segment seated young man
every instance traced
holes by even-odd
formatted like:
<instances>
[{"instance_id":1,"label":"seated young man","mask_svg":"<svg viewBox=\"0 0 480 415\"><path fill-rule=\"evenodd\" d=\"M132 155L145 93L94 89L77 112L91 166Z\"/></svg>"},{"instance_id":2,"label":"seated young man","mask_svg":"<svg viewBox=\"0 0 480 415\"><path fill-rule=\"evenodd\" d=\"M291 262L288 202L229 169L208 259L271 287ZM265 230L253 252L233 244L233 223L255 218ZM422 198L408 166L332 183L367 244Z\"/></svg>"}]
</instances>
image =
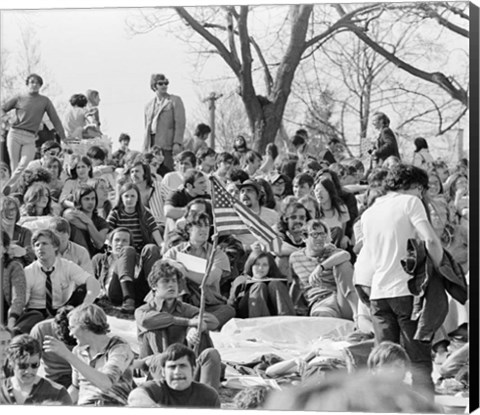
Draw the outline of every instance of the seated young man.
<instances>
[{"instance_id":1,"label":"seated young man","mask_svg":"<svg viewBox=\"0 0 480 415\"><path fill-rule=\"evenodd\" d=\"M108 298L114 305L122 304L122 311L129 313L133 313L135 306L143 303L145 296L149 290L147 281L147 277L154 263L161 258L160 249L155 244L149 244L143 247L140 256L132 245L133 237L129 229L124 227L118 227L109 234L108 240L111 248L110 252L96 254L92 259L95 278L100 282L102 294Z\"/></svg>"},{"instance_id":2,"label":"seated young man","mask_svg":"<svg viewBox=\"0 0 480 415\"><path fill-rule=\"evenodd\" d=\"M59 256L60 241L53 231L46 229L35 231L32 237L32 246L38 259L25 268L27 300L24 313L18 318L16 329L24 333L28 333L36 323L50 317L55 316L58 309L68 304L76 306L82 304L92 304L100 292L100 286L96 278L76 264Z\"/></svg>"},{"instance_id":3,"label":"seated young man","mask_svg":"<svg viewBox=\"0 0 480 415\"><path fill-rule=\"evenodd\" d=\"M199 308L182 302L179 298L179 283L183 278L183 267L175 261L163 258L155 263L148 277L148 282L152 290L147 303L136 310L135 315L140 346L140 360L153 354L163 352L174 343L179 343L191 346L199 345L200 354L197 361L199 369L196 373L196 378L218 390L220 385L221 361L218 351L212 347L212 342L206 330L215 330L220 322L211 314L205 312L201 326L201 334L198 330L199 322Z\"/></svg>"},{"instance_id":4,"label":"seated young man","mask_svg":"<svg viewBox=\"0 0 480 415\"><path fill-rule=\"evenodd\" d=\"M195 354L191 349L182 344L175 343L169 346L161 356L161 364L164 380L158 380L148 381L131 391L129 395L128 402L129 406L134 407L167 407L220 408L220 400L217 391L205 384L194 381L195 359Z\"/></svg>"},{"instance_id":5,"label":"seated young man","mask_svg":"<svg viewBox=\"0 0 480 415\"><path fill-rule=\"evenodd\" d=\"M289 260L292 276L295 282L294 287L297 291L292 295L295 304L299 310L308 310L308 314L314 316L342 318L352 320L356 316L358 305L358 297L353 284L353 268L349 260L351 255L346 251L337 248L327 240L330 236L328 226L324 221L313 219L307 223L305 241L306 247L292 253Z\"/></svg>"},{"instance_id":6,"label":"seated young man","mask_svg":"<svg viewBox=\"0 0 480 415\"><path fill-rule=\"evenodd\" d=\"M293 184L293 192L295 196L299 199L306 195L313 194L314 180L313 176L307 173L301 173L294 177Z\"/></svg>"},{"instance_id":7,"label":"seated young man","mask_svg":"<svg viewBox=\"0 0 480 415\"><path fill-rule=\"evenodd\" d=\"M228 257L221 249L217 247L214 253L212 266L205 285L205 298L206 310L215 316L219 323L219 329L229 320L235 316L235 311L231 306L227 305L227 299L220 294L220 287L222 282L229 279L230 272L230 265ZM209 242L210 226L210 219L207 213L203 212L198 212L187 218L185 225L185 232L188 236L188 241L180 243L172 247L164 254L164 258L168 258L180 262L185 262L181 259L184 254L194 257L203 259L207 261L214 246ZM184 301L195 306L200 307L201 292L200 287L205 273L199 272L192 269L186 269L185 276L184 286L181 287L182 294L185 294Z\"/></svg>"}]
</instances>

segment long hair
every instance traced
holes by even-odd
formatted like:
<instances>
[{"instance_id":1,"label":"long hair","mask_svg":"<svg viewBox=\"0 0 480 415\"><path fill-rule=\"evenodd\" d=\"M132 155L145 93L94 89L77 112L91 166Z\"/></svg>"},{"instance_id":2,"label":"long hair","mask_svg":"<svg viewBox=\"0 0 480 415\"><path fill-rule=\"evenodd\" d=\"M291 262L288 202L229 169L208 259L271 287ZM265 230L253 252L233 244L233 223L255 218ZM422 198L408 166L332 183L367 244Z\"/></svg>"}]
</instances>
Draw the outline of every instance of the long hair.
<instances>
[{"instance_id":1,"label":"long hair","mask_svg":"<svg viewBox=\"0 0 480 415\"><path fill-rule=\"evenodd\" d=\"M95 195L95 207L92 213L92 217L98 216L97 215L98 200L97 195L95 190L91 185L81 183L74 191L73 194L73 199L74 207L79 210L82 210L82 198L92 193Z\"/></svg>"},{"instance_id":2,"label":"long hair","mask_svg":"<svg viewBox=\"0 0 480 415\"><path fill-rule=\"evenodd\" d=\"M44 208L41 216L48 215L52 214L52 205L51 207L52 200L49 188L45 183L41 182L35 182L27 189L24 198L24 204L21 208L22 215L31 216L37 216L36 210L36 206L40 198L47 195L48 202L45 208Z\"/></svg>"},{"instance_id":3,"label":"long hair","mask_svg":"<svg viewBox=\"0 0 480 415\"><path fill-rule=\"evenodd\" d=\"M92 178L93 176L93 169L92 164L90 160L87 156L82 156L78 157L78 155L73 161L72 163L69 171L71 179L75 179L74 180L78 179L78 176L76 171L77 165L81 162L83 162L88 168L89 169L88 173L88 177Z\"/></svg>"},{"instance_id":4,"label":"long hair","mask_svg":"<svg viewBox=\"0 0 480 415\"><path fill-rule=\"evenodd\" d=\"M10 245L11 241L10 237L6 231L2 229L1 232L1 243L4 249L3 260L3 266L6 268L11 261L11 259L8 253L8 249Z\"/></svg>"},{"instance_id":5,"label":"long hair","mask_svg":"<svg viewBox=\"0 0 480 415\"><path fill-rule=\"evenodd\" d=\"M252 252L249 256L246 262L244 267L245 273L251 277L253 276L253 267L257 260L263 258L267 258L269 265L269 270L267 276L269 278L284 278L284 277L275 262L274 258L270 253L266 252L259 252L261 253Z\"/></svg>"},{"instance_id":6,"label":"long hair","mask_svg":"<svg viewBox=\"0 0 480 415\"><path fill-rule=\"evenodd\" d=\"M101 183L105 184L108 188L108 184L106 180L102 177L94 177L96 178L89 179L86 183L91 186L95 189L95 192ZM103 206L98 206L99 201L98 200L98 194L97 197L97 209L99 208L103 208L105 216L108 216L108 214L112 209L113 206L110 200L107 198L103 204Z\"/></svg>"},{"instance_id":7,"label":"long hair","mask_svg":"<svg viewBox=\"0 0 480 415\"><path fill-rule=\"evenodd\" d=\"M346 212L346 208L342 200L338 194L333 181L328 178L324 177L320 177L320 178L315 185L321 184L325 189L328 193L331 201L332 208L340 215ZM320 208L321 216L324 216L324 211L322 206L320 203Z\"/></svg>"},{"instance_id":8,"label":"long hair","mask_svg":"<svg viewBox=\"0 0 480 415\"><path fill-rule=\"evenodd\" d=\"M126 213L124 205L122 199L122 195L131 190L135 191L137 195L137 202L135 206L135 212L139 220L142 236L145 243L149 243L153 239L148 230L146 219L146 210L143 205L140 192L137 186L131 182L127 182L120 187L115 205L112 210L116 210L120 214Z\"/></svg>"}]
</instances>

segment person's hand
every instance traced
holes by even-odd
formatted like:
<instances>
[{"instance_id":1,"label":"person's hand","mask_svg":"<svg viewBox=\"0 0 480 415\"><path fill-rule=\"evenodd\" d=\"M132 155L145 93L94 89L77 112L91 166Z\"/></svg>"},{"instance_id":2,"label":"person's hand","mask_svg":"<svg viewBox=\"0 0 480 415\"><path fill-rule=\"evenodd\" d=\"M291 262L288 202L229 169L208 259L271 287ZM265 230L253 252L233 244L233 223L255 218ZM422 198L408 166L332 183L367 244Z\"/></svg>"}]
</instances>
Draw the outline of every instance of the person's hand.
<instances>
[{"instance_id":1,"label":"person's hand","mask_svg":"<svg viewBox=\"0 0 480 415\"><path fill-rule=\"evenodd\" d=\"M252 249L252 253L258 254L262 252L263 251L263 247L261 243L258 240L251 245Z\"/></svg>"},{"instance_id":2,"label":"person's hand","mask_svg":"<svg viewBox=\"0 0 480 415\"><path fill-rule=\"evenodd\" d=\"M58 355L60 357L66 359L71 353L70 351L64 343L57 339L51 336L46 335L43 344L43 350L46 352L51 352Z\"/></svg>"},{"instance_id":3,"label":"person's hand","mask_svg":"<svg viewBox=\"0 0 480 415\"><path fill-rule=\"evenodd\" d=\"M202 324L199 326L199 318L197 315L189 320L189 326L196 329L200 328L200 331L204 331L206 328L206 326L205 319L202 320Z\"/></svg>"},{"instance_id":4,"label":"person's hand","mask_svg":"<svg viewBox=\"0 0 480 415\"><path fill-rule=\"evenodd\" d=\"M191 327L187 332L186 339L189 345L196 346L200 341L200 334L196 328L195 327Z\"/></svg>"},{"instance_id":5,"label":"person's hand","mask_svg":"<svg viewBox=\"0 0 480 415\"><path fill-rule=\"evenodd\" d=\"M27 253L26 249L23 247L14 243L11 243L8 249L8 255L12 258L20 258L26 255Z\"/></svg>"}]
</instances>

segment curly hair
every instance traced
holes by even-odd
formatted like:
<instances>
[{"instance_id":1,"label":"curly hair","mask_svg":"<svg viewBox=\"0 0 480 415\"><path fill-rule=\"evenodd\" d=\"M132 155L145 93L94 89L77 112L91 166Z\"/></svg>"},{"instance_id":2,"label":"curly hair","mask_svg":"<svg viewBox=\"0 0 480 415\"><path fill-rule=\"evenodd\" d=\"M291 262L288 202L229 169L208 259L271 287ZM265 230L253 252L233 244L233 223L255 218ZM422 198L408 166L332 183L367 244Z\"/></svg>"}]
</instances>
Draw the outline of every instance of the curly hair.
<instances>
[{"instance_id":1,"label":"curly hair","mask_svg":"<svg viewBox=\"0 0 480 415\"><path fill-rule=\"evenodd\" d=\"M75 346L77 343L76 339L72 336L70 334L68 318L69 314L74 308L73 306L67 306L62 307L58 309L56 314L54 318L54 331L59 340L60 340L68 346Z\"/></svg>"},{"instance_id":2,"label":"curly hair","mask_svg":"<svg viewBox=\"0 0 480 415\"><path fill-rule=\"evenodd\" d=\"M147 278L150 289L154 289L161 278L169 278L176 277L178 282L182 281L183 275L183 271L181 266L178 262L171 259L160 259L155 262Z\"/></svg>"},{"instance_id":3,"label":"curly hair","mask_svg":"<svg viewBox=\"0 0 480 415\"><path fill-rule=\"evenodd\" d=\"M414 185L421 185L423 188L428 189L428 173L424 170L415 166L407 164L399 164L392 167L387 174L385 181L385 189L391 191L406 190L410 189Z\"/></svg>"}]
</instances>

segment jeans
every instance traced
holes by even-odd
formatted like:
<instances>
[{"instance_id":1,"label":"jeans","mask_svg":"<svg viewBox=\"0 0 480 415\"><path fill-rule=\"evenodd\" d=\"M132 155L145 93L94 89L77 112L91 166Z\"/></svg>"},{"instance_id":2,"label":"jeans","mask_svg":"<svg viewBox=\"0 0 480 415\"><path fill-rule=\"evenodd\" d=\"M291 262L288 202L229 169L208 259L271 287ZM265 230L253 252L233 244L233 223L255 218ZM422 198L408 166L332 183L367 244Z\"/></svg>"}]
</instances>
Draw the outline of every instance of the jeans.
<instances>
[{"instance_id":1,"label":"jeans","mask_svg":"<svg viewBox=\"0 0 480 415\"><path fill-rule=\"evenodd\" d=\"M201 383L206 384L214 388L218 392L220 388L221 369L221 358L219 352L214 348L208 348L202 351L197 359L197 364L195 369L194 378L197 381Z\"/></svg>"},{"instance_id":2,"label":"jeans","mask_svg":"<svg viewBox=\"0 0 480 415\"><path fill-rule=\"evenodd\" d=\"M12 186L16 182L28 165L34 158L36 149L35 146L36 137L34 133L18 129L12 128L8 131L7 139L7 146L9 154L11 166L12 175L6 185Z\"/></svg>"},{"instance_id":3,"label":"jeans","mask_svg":"<svg viewBox=\"0 0 480 415\"><path fill-rule=\"evenodd\" d=\"M403 296L391 298L371 300L370 304L376 344L386 341L391 341L401 345L405 350L411 361L412 381L412 386L414 390L423 390L424 394L429 397L433 397L434 391L434 387L432 377L432 372L433 368L431 350L431 342L421 342L413 339L417 328L417 321L411 320L411 316L413 307L413 296Z\"/></svg>"},{"instance_id":4,"label":"jeans","mask_svg":"<svg viewBox=\"0 0 480 415\"><path fill-rule=\"evenodd\" d=\"M107 294L111 302L118 305L128 296L134 298L137 306L142 304L146 295L150 290L147 279L154 263L161 258L160 248L154 244L146 244L143 248L139 256L133 247L124 247L119 256L113 264ZM140 271L135 279L135 274L137 262ZM132 283L132 292L128 289L129 283Z\"/></svg>"},{"instance_id":5,"label":"jeans","mask_svg":"<svg viewBox=\"0 0 480 415\"><path fill-rule=\"evenodd\" d=\"M358 295L353 284L353 268L350 262L347 261L334 267L333 272L336 284L337 290L329 296L311 305L310 315L314 316L339 318L353 320L357 313L358 305Z\"/></svg>"}]
</instances>

